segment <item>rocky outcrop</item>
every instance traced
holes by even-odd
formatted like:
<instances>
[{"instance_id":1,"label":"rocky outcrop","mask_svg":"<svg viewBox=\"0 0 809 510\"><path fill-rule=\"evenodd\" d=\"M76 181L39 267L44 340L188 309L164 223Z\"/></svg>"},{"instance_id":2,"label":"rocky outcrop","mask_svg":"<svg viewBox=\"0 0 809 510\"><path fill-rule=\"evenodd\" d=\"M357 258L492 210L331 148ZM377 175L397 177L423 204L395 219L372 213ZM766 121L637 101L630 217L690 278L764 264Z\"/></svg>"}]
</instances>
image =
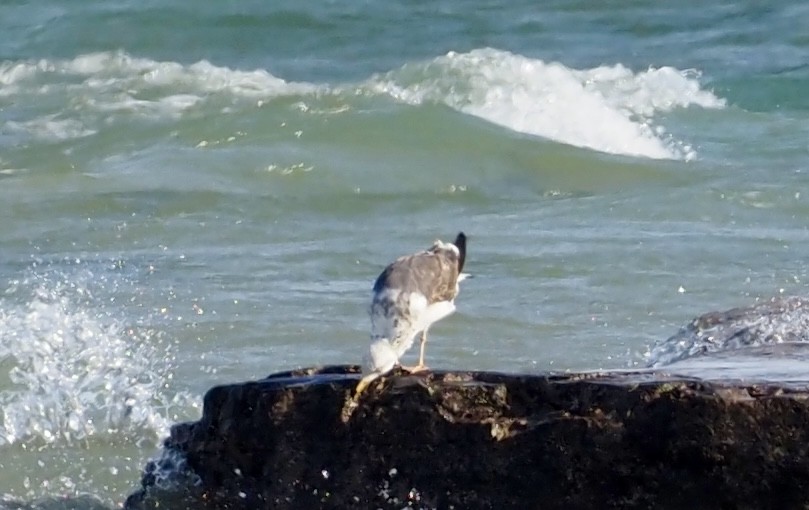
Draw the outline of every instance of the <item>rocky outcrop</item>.
<instances>
[{"instance_id":1,"label":"rocky outcrop","mask_svg":"<svg viewBox=\"0 0 809 510\"><path fill-rule=\"evenodd\" d=\"M203 416L198 422L176 425L165 443L163 457L146 467L142 488L127 499L126 508L339 509L414 508L469 509L748 508L809 508L809 404L803 388L707 381L649 372L631 372L552 375L509 375L496 373L438 372L422 375L394 374L374 382L356 404L349 398L358 378L356 367L332 367L276 374L260 381L216 387L205 395Z\"/></svg>"}]
</instances>

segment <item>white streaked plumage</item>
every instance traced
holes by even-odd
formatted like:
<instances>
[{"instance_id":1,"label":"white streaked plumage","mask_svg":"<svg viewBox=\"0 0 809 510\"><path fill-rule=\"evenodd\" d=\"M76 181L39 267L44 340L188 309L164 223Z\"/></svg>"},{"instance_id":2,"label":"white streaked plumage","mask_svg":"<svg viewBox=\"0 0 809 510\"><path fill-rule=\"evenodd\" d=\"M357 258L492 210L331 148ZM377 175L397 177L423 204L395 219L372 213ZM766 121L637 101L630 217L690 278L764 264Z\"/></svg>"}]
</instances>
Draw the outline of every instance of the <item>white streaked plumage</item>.
<instances>
[{"instance_id":1,"label":"white streaked plumage","mask_svg":"<svg viewBox=\"0 0 809 510\"><path fill-rule=\"evenodd\" d=\"M401 358L412 346L417 335L421 332L421 346L418 366L407 369L412 372L426 369L424 362L424 350L429 326L455 312L454 300L459 290L459 283L467 276L462 272L466 254L466 235L459 233L454 243L446 243L438 240L428 250L398 258L381 273L374 285L370 309L371 327L371 344L365 359L363 377L356 389L356 395L360 394L370 382L390 371L399 363Z\"/></svg>"}]
</instances>

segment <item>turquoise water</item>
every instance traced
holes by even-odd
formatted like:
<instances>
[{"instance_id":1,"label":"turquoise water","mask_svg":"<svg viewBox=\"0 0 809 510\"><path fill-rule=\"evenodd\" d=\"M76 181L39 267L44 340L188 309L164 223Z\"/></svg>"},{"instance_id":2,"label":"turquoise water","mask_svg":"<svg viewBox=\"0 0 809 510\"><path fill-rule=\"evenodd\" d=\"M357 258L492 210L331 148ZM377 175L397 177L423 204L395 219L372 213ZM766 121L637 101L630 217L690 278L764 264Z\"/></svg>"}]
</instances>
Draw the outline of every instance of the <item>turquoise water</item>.
<instances>
[{"instance_id":1,"label":"turquoise water","mask_svg":"<svg viewBox=\"0 0 809 510\"><path fill-rule=\"evenodd\" d=\"M308 2L106 1L0 3L0 274L0 508L84 496L75 507L120 505L172 422L197 418L203 392L214 384L257 378L290 367L359 362L369 339L366 309L372 282L385 263L463 230L470 236L467 269L476 276L463 284L457 313L432 329L426 357L432 367L520 371L622 369L648 365L652 347L699 313L742 305L775 295L804 293L809 232L809 127L808 6L796 1L726 5L565 2Z\"/></svg>"}]
</instances>

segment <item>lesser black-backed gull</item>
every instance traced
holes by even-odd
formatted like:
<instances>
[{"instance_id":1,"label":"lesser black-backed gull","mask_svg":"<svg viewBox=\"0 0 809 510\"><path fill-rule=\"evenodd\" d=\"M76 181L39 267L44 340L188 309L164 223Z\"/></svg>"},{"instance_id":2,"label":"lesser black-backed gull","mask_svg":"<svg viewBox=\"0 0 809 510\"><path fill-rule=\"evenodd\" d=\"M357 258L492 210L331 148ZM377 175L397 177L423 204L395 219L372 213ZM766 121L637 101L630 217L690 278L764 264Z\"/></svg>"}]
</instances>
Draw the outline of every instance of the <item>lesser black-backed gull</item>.
<instances>
[{"instance_id":1,"label":"lesser black-backed gull","mask_svg":"<svg viewBox=\"0 0 809 510\"><path fill-rule=\"evenodd\" d=\"M386 267L377 279L373 288L371 305L369 310L371 321L371 342L369 351L365 358L364 375L357 386L355 395L359 395L372 381L387 373L400 363L400 359L412 346L417 334L421 333L419 364L413 367L401 367L407 371L414 372L425 370L424 355L428 329L434 323L453 313L456 308L454 300L459 290L459 284L467 275L462 272L466 255L466 237L462 231L452 244L438 240L427 250L401 257Z\"/></svg>"}]
</instances>

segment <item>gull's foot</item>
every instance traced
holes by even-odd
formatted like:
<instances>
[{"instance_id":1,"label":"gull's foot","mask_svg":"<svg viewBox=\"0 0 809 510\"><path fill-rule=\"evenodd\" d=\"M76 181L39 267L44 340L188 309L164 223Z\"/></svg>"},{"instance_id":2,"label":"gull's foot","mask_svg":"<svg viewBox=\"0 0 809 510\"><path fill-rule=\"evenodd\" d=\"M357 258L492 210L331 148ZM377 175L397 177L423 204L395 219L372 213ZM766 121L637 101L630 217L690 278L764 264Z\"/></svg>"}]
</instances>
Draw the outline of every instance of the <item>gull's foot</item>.
<instances>
[{"instance_id":1,"label":"gull's foot","mask_svg":"<svg viewBox=\"0 0 809 510\"><path fill-rule=\"evenodd\" d=\"M421 364L413 366L407 366L401 365L400 368L405 371L411 374L422 372L429 370L429 369L430 368L425 365Z\"/></svg>"},{"instance_id":2,"label":"gull's foot","mask_svg":"<svg viewBox=\"0 0 809 510\"><path fill-rule=\"evenodd\" d=\"M353 397L355 401L365 390L370 384L372 380L364 378L360 380L355 389Z\"/></svg>"}]
</instances>

